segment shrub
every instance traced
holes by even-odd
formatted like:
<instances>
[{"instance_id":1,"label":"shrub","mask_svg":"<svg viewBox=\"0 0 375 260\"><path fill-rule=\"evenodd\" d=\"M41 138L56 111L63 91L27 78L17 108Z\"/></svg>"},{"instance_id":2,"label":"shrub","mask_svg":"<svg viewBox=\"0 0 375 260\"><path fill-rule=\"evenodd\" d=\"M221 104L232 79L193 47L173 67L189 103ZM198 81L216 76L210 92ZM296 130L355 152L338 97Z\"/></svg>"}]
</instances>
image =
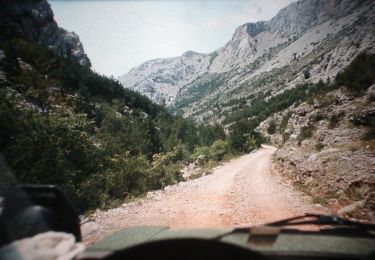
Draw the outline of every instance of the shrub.
<instances>
[{"instance_id":1,"label":"shrub","mask_svg":"<svg viewBox=\"0 0 375 260\"><path fill-rule=\"evenodd\" d=\"M287 142L289 140L290 134L285 132L283 132L282 135L283 140L283 144Z\"/></svg>"},{"instance_id":2,"label":"shrub","mask_svg":"<svg viewBox=\"0 0 375 260\"><path fill-rule=\"evenodd\" d=\"M275 133L276 132L277 124L276 126L276 121L273 119L272 119L269 124L267 130L268 134L272 134L271 135Z\"/></svg>"},{"instance_id":3,"label":"shrub","mask_svg":"<svg viewBox=\"0 0 375 260\"><path fill-rule=\"evenodd\" d=\"M309 70L305 70L303 73L305 79L309 79L311 75L310 76L310 71Z\"/></svg>"},{"instance_id":4,"label":"shrub","mask_svg":"<svg viewBox=\"0 0 375 260\"><path fill-rule=\"evenodd\" d=\"M375 54L360 53L352 62L352 63L336 76L336 84L341 86L342 85L346 86L350 91L355 92L361 92L369 87L373 84L375 77Z\"/></svg>"},{"instance_id":5,"label":"shrub","mask_svg":"<svg viewBox=\"0 0 375 260\"><path fill-rule=\"evenodd\" d=\"M371 110L370 110L365 113L362 113L355 115L352 121L353 124L356 125L361 125L366 127L367 128L367 132L363 137L364 140L371 140L375 139L375 113Z\"/></svg>"},{"instance_id":6,"label":"shrub","mask_svg":"<svg viewBox=\"0 0 375 260\"><path fill-rule=\"evenodd\" d=\"M163 188L169 185L174 184L183 180L180 173L180 169L181 167L176 163L171 163L167 164L161 164L157 167L156 168L152 168L150 172L150 176L148 177L149 189L158 189Z\"/></svg>"},{"instance_id":7,"label":"shrub","mask_svg":"<svg viewBox=\"0 0 375 260\"><path fill-rule=\"evenodd\" d=\"M211 147L210 146L209 156L211 159L219 161L223 159L224 155L227 153L228 149L228 144L226 141L220 140L216 140L218 141L215 141Z\"/></svg>"},{"instance_id":8,"label":"shrub","mask_svg":"<svg viewBox=\"0 0 375 260\"><path fill-rule=\"evenodd\" d=\"M336 101L336 97L331 94L327 94L329 95L324 95L320 98L319 103L319 107L324 108L322 107L326 107L332 104Z\"/></svg>"},{"instance_id":9,"label":"shrub","mask_svg":"<svg viewBox=\"0 0 375 260\"><path fill-rule=\"evenodd\" d=\"M197 146L194 150L193 155L192 153L191 159L195 161L196 160L197 160L200 155L204 155L207 159L209 157L210 149L210 147L208 146Z\"/></svg>"},{"instance_id":10,"label":"shrub","mask_svg":"<svg viewBox=\"0 0 375 260\"><path fill-rule=\"evenodd\" d=\"M317 143L315 146L317 151L321 152L320 151L325 147L325 145L321 143Z\"/></svg>"},{"instance_id":11,"label":"shrub","mask_svg":"<svg viewBox=\"0 0 375 260\"><path fill-rule=\"evenodd\" d=\"M300 144L303 140L311 138L315 129L315 128L312 124L308 124L307 126L302 127L299 135L297 139L299 143Z\"/></svg>"},{"instance_id":12,"label":"shrub","mask_svg":"<svg viewBox=\"0 0 375 260\"><path fill-rule=\"evenodd\" d=\"M246 150L247 148L246 152L250 152L258 148L260 146L257 143L257 141L253 135L250 135L246 140Z\"/></svg>"},{"instance_id":13,"label":"shrub","mask_svg":"<svg viewBox=\"0 0 375 260\"><path fill-rule=\"evenodd\" d=\"M331 129L336 128L339 124L340 119L338 115L335 114L331 116L329 121L328 128Z\"/></svg>"},{"instance_id":14,"label":"shrub","mask_svg":"<svg viewBox=\"0 0 375 260\"><path fill-rule=\"evenodd\" d=\"M290 111L286 113L285 112L284 116L283 116L279 126L278 131L280 134L284 133L284 132L293 113Z\"/></svg>"},{"instance_id":15,"label":"shrub","mask_svg":"<svg viewBox=\"0 0 375 260\"><path fill-rule=\"evenodd\" d=\"M325 119L325 115L321 112L319 112L314 116L313 120L314 122L318 122L324 119Z\"/></svg>"}]
</instances>

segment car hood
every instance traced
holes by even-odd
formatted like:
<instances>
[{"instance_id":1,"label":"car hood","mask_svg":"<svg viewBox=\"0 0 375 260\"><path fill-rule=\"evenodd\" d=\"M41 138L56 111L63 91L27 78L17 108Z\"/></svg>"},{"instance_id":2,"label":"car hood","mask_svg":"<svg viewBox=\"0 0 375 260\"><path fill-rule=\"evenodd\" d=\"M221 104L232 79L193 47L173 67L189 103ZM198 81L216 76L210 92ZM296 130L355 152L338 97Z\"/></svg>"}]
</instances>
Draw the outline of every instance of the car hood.
<instances>
[{"instance_id":1,"label":"car hood","mask_svg":"<svg viewBox=\"0 0 375 260\"><path fill-rule=\"evenodd\" d=\"M375 235L365 230L341 228L337 228L318 231L305 231L294 229L284 229L277 227L262 226L239 230L237 229L171 229L165 226L142 226L140 227L130 227L117 232L90 246L87 251L98 252L111 252L154 241L186 238L209 239L214 239L226 243L228 243L264 253L277 254L297 255L302 254L320 254L354 256L365 256L374 251L375 245Z\"/></svg>"}]
</instances>

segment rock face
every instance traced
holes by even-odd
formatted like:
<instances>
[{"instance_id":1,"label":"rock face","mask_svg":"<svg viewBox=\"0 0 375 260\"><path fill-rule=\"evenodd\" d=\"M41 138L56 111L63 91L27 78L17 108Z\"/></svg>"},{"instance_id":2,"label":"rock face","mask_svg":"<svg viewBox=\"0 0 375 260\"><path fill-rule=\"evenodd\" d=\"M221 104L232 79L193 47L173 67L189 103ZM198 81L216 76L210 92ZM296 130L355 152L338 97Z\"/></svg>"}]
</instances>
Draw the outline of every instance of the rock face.
<instances>
[{"instance_id":1,"label":"rock face","mask_svg":"<svg viewBox=\"0 0 375 260\"><path fill-rule=\"evenodd\" d=\"M277 114L261 123L258 129L264 135L270 138L271 142L280 147L275 154L275 162L280 171L290 178L297 187L313 196L317 203L328 205L333 212L348 217L352 217L365 220L375 221L375 179L375 144L373 140L368 140L364 137L370 130L371 122L375 117L375 101L371 97L375 96L375 85L373 85L364 96L357 97L353 96L345 89L333 91L320 100L315 99L311 104L305 102L295 107L291 107L281 113ZM278 130L272 135L267 134L267 129L271 121L275 122ZM312 129L310 137L301 138L301 132L308 128ZM285 128L279 128L283 119L288 118Z\"/></svg>"},{"instance_id":2,"label":"rock face","mask_svg":"<svg viewBox=\"0 0 375 260\"><path fill-rule=\"evenodd\" d=\"M200 54L189 51L180 57L165 59L160 59L149 61L131 70L119 79L125 87L141 92L157 102L161 103L166 102L171 109L184 115L193 117L197 121L219 121L236 108L234 104L240 99L249 104L258 93L267 93L273 95L306 81L316 82L320 79L326 80L331 79L344 67L349 64L356 55L362 51L375 52L375 1L347 0L330 1L320 0L300 0L289 5L278 12L271 20L245 24L236 29L231 40L223 47L209 54ZM217 113L212 110L215 106L220 108L222 113Z\"/></svg>"},{"instance_id":3,"label":"rock face","mask_svg":"<svg viewBox=\"0 0 375 260\"><path fill-rule=\"evenodd\" d=\"M197 77L204 74L209 64L209 59L206 55L187 50L181 57L165 59L158 59L149 61L144 63L138 67L131 70L126 74L120 78L120 81L124 83L125 86L128 86L140 92L145 94L153 100L159 103L166 103L171 105L175 99L180 87L189 83Z\"/></svg>"},{"instance_id":4,"label":"rock face","mask_svg":"<svg viewBox=\"0 0 375 260\"><path fill-rule=\"evenodd\" d=\"M47 47L56 54L62 57L68 58L84 66L91 66L90 62L77 35L73 32L69 32L59 27L54 19L54 15L49 3L45 0L24 0L26 1L3 0L0 4L0 27L1 31L16 36L25 38L28 40L36 42Z\"/></svg>"}]
</instances>

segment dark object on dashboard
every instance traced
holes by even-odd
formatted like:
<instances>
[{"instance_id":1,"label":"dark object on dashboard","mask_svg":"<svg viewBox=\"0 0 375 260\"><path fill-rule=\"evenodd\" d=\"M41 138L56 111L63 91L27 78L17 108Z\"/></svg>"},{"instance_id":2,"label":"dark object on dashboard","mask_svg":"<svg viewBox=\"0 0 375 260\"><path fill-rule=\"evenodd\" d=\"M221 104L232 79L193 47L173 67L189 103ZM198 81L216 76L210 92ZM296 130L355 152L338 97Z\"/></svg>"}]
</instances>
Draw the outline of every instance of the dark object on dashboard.
<instances>
[{"instance_id":1,"label":"dark object on dashboard","mask_svg":"<svg viewBox=\"0 0 375 260\"><path fill-rule=\"evenodd\" d=\"M147 259L161 259L165 260L176 259L249 259L268 259L267 257L263 256L257 252L235 245L213 240L181 238L179 239L175 239L154 241L146 243L123 250L118 251L105 258L107 260L130 259L136 259L140 260Z\"/></svg>"},{"instance_id":2,"label":"dark object on dashboard","mask_svg":"<svg viewBox=\"0 0 375 260\"><path fill-rule=\"evenodd\" d=\"M1 231L0 238L0 247L15 240L33 236L39 233L50 231L58 231L70 233L74 235L77 241L81 240L79 220L78 216L66 197L62 190L55 186L51 185L24 185L16 187L5 196L3 209L0 218L0 227Z\"/></svg>"}]
</instances>

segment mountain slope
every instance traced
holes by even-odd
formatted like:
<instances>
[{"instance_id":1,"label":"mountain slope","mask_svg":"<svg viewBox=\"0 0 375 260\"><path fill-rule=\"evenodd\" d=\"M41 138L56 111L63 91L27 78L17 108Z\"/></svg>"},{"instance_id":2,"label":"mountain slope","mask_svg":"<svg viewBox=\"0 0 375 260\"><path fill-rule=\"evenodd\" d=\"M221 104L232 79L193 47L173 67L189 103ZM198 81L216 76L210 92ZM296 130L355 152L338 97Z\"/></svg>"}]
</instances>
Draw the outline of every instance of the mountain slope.
<instances>
[{"instance_id":1,"label":"mountain slope","mask_svg":"<svg viewBox=\"0 0 375 260\"><path fill-rule=\"evenodd\" d=\"M374 222L375 194L374 184L375 154L375 76L375 54L369 55L364 53L357 56L353 62L336 78L336 83L331 85L320 83L310 87L309 92L305 91L298 99L278 111L259 124L257 130L279 148L275 154L274 163L291 181L297 188L312 196L315 202L330 207L331 211L335 214ZM311 91L316 88L319 92Z\"/></svg>"},{"instance_id":2,"label":"mountain slope","mask_svg":"<svg viewBox=\"0 0 375 260\"><path fill-rule=\"evenodd\" d=\"M326 80L331 79L359 53L364 50L373 52L375 48L374 44L375 34L375 3L371 1L355 1L343 0L339 1L307 0L302 0L291 4L279 11L275 17L268 21L245 24L236 29L232 38L225 46L208 55L191 52L180 57L150 61L143 64L133 69L119 79L125 87L141 92L157 102L162 102L166 100L168 106L176 112L199 121L221 121L242 105L251 104L259 94L271 96L306 81L316 82L321 79Z\"/></svg>"}]
</instances>

